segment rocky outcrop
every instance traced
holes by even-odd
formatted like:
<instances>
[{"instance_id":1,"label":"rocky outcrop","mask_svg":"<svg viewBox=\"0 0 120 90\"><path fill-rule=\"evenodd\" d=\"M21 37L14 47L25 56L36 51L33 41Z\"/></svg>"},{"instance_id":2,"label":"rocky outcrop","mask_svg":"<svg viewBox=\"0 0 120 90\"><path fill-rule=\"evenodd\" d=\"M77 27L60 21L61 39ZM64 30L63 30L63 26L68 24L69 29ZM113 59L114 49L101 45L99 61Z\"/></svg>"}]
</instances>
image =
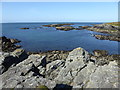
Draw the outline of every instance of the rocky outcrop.
<instances>
[{"instance_id":1,"label":"rocky outcrop","mask_svg":"<svg viewBox=\"0 0 120 90\"><path fill-rule=\"evenodd\" d=\"M54 51L40 52L36 53L32 52L28 52L29 55L34 54L39 54L43 56L44 54L46 57L46 62L49 63L56 60L66 60L66 58L67 58L70 51L62 51L54 50Z\"/></svg>"},{"instance_id":2,"label":"rocky outcrop","mask_svg":"<svg viewBox=\"0 0 120 90\"><path fill-rule=\"evenodd\" d=\"M92 27L90 26L79 26L79 28L86 29Z\"/></svg>"},{"instance_id":3,"label":"rocky outcrop","mask_svg":"<svg viewBox=\"0 0 120 90\"><path fill-rule=\"evenodd\" d=\"M119 36L107 35L94 35L95 38L101 40L106 40L115 41L119 41L120 43L120 37Z\"/></svg>"},{"instance_id":4,"label":"rocky outcrop","mask_svg":"<svg viewBox=\"0 0 120 90\"><path fill-rule=\"evenodd\" d=\"M74 27L70 26L63 26L65 27L61 26L63 27L56 27L57 30L60 30L67 31L75 29Z\"/></svg>"},{"instance_id":5,"label":"rocky outcrop","mask_svg":"<svg viewBox=\"0 0 120 90\"><path fill-rule=\"evenodd\" d=\"M66 25L74 25L69 23L67 24L68 23L64 24L55 24L45 25L42 26L46 27L58 27Z\"/></svg>"},{"instance_id":6,"label":"rocky outcrop","mask_svg":"<svg viewBox=\"0 0 120 90\"><path fill-rule=\"evenodd\" d=\"M93 26L87 28L87 30L89 30L102 33L106 33L114 35L118 35L120 27L119 29L119 26L116 26L108 24L97 24Z\"/></svg>"},{"instance_id":7,"label":"rocky outcrop","mask_svg":"<svg viewBox=\"0 0 120 90\"><path fill-rule=\"evenodd\" d=\"M108 52L106 51L95 50L93 54L94 55L89 54L87 51L82 48L76 48L68 54L67 58L65 59L52 60L51 62L47 62L47 55L39 54L32 54L27 57L29 58L27 58L22 61L11 67L5 72L0 75L2 78L2 84L3 88L36 88L42 86L55 89L60 88L70 88L68 89L77 88L118 88L118 74L119 68L117 65L119 64L117 64L120 59L120 55L108 55ZM13 56L19 57L20 53L16 53L18 52L22 52L22 50L18 50L16 51L13 52L15 53L9 54ZM0 67L1 71L2 69L4 67ZM1 55L0 58L3 56L4 57L6 56ZM103 63L106 61L107 61L107 63Z\"/></svg>"},{"instance_id":8,"label":"rocky outcrop","mask_svg":"<svg viewBox=\"0 0 120 90\"><path fill-rule=\"evenodd\" d=\"M95 35L93 36L97 39L104 40L119 41L120 41L119 34L120 36L120 30L119 32L120 28L118 23L117 25L115 24L116 25L112 24L107 23L103 24L96 24L92 26L80 26L81 28L86 29L92 31L103 33L107 33L108 35ZM110 34L111 35L109 35L109 34Z\"/></svg>"},{"instance_id":9,"label":"rocky outcrop","mask_svg":"<svg viewBox=\"0 0 120 90\"><path fill-rule=\"evenodd\" d=\"M16 50L10 53L2 52L0 55L0 66L1 70L0 68L0 74L1 74L8 70L9 68L14 66L21 62L28 57L27 53L22 49L16 49Z\"/></svg>"},{"instance_id":10,"label":"rocky outcrop","mask_svg":"<svg viewBox=\"0 0 120 90\"><path fill-rule=\"evenodd\" d=\"M0 37L0 48L1 46L0 51L9 52L14 51L16 49L22 47L20 45L16 45L14 44L21 42L19 40L15 39L11 39L7 38L4 36L2 37Z\"/></svg>"}]
</instances>

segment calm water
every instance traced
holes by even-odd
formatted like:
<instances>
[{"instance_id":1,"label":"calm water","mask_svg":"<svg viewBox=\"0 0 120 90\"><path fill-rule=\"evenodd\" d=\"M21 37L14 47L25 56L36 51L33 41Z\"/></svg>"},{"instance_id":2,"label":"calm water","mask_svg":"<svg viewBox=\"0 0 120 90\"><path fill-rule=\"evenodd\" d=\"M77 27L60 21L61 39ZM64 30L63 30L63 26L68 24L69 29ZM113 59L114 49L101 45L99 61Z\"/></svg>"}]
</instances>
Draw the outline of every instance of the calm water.
<instances>
[{"instance_id":1,"label":"calm water","mask_svg":"<svg viewBox=\"0 0 120 90\"><path fill-rule=\"evenodd\" d=\"M49 24L54 24L52 23L6 23L2 24L2 34L10 38L14 38L18 39L22 41L22 42L18 44L23 46L21 47L28 51L40 51L57 50L71 50L78 47L81 47L85 49L90 52L91 52L96 49L107 50L112 54L117 54L118 52L118 42L114 41L104 40L98 40L93 37L92 38L92 34L102 34L100 33L94 32L86 30L80 30L62 31L56 30L55 28L51 27L42 27L42 25ZM72 26L76 27L80 26L84 26L94 24L98 24L96 23L76 23L73 25ZM20 29L25 27L29 27L31 29L26 30ZM40 27L42 28L39 28Z\"/></svg>"}]
</instances>

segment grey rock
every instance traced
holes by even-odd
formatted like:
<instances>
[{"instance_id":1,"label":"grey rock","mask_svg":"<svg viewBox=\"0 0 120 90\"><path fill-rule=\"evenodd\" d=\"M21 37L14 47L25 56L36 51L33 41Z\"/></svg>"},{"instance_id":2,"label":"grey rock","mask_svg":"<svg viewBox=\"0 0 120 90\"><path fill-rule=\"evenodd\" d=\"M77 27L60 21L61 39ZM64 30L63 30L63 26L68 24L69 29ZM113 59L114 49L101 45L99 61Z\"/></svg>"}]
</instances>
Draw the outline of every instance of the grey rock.
<instances>
[{"instance_id":1,"label":"grey rock","mask_svg":"<svg viewBox=\"0 0 120 90\"><path fill-rule=\"evenodd\" d=\"M8 88L6 87L13 88L20 88L18 87L25 88L35 88L40 85L45 85L49 87L50 88L56 87L54 86L56 85L55 81L47 80L49 79L43 78L43 76L38 72L40 71L38 67L39 67L43 64L40 64L43 63L44 56L41 57L41 55L37 54L33 55L31 55L25 60L21 62L14 67L8 69L8 71L6 71L6 72L2 74L3 88ZM36 62L40 63L38 64L36 66ZM11 82L13 83L10 83Z\"/></svg>"},{"instance_id":2,"label":"grey rock","mask_svg":"<svg viewBox=\"0 0 120 90\"><path fill-rule=\"evenodd\" d=\"M78 73L78 74L73 81L73 84L72 85L76 87L77 86L79 86L83 88L87 83L89 80L90 75L95 71L96 67L93 62L89 62L86 67L79 72Z\"/></svg>"},{"instance_id":3,"label":"grey rock","mask_svg":"<svg viewBox=\"0 0 120 90\"><path fill-rule=\"evenodd\" d=\"M77 77L78 71L79 73L82 69L83 68L86 66L86 62L88 62L88 56L89 58L88 54L89 53L84 50L85 49L80 48L76 48L78 49L75 49L71 52L69 54L67 59L66 60L65 66L61 69L57 77L55 78L56 82L67 84L73 83L72 82L75 77L76 75Z\"/></svg>"},{"instance_id":4,"label":"grey rock","mask_svg":"<svg viewBox=\"0 0 120 90\"><path fill-rule=\"evenodd\" d=\"M65 63L65 61L63 60L57 60L52 62L48 64L47 63L46 70L46 77L50 79L54 79L58 74L58 73L64 65Z\"/></svg>"},{"instance_id":5,"label":"grey rock","mask_svg":"<svg viewBox=\"0 0 120 90\"><path fill-rule=\"evenodd\" d=\"M93 72L90 76L90 78L87 84L86 88L118 88L118 69L119 69L117 65L117 62L116 61L112 61L108 64L110 65L106 65L97 67L97 68L94 73Z\"/></svg>"}]
</instances>

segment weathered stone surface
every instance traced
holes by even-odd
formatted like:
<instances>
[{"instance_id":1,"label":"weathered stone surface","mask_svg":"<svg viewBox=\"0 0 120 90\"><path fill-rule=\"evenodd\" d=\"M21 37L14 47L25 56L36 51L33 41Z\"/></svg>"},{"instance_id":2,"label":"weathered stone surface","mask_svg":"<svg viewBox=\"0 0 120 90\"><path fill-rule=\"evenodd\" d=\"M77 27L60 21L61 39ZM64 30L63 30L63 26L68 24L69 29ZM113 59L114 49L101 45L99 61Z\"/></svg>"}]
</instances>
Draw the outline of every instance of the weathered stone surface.
<instances>
[{"instance_id":1,"label":"weathered stone surface","mask_svg":"<svg viewBox=\"0 0 120 90\"><path fill-rule=\"evenodd\" d=\"M12 67L11 67L5 72L0 75L1 78L2 76L2 84L3 88L35 88L41 85L44 85L48 87L49 89L54 88L54 89L61 88L71 88L69 89L76 88L117 88L118 86L118 74L119 68L117 63L120 59L120 55L108 55L106 51L105 53L104 50L101 56L101 54L94 54L97 56L91 55L90 57L90 55L87 51L82 48L77 48L72 51L71 51L66 59L54 60L53 59L50 63L46 61L47 55L43 54L33 54L29 55L26 59L18 63ZM25 52L22 50L17 50L12 53L0 53L0 59L1 59L0 63L4 62L4 58L12 56L12 58L20 58L22 53ZM3 68L1 63L0 67L1 73L3 69L4 71L4 66ZM53 55L57 53L58 55L59 52L53 51L55 52L52 52Z\"/></svg>"},{"instance_id":2,"label":"weathered stone surface","mask_svg":"<svg viewBox=\"0 0 120 90\"><path fill-rule=\"evenodd\" d=\"M65 66L61 69L57 77L55 78L56 82L67 84L73 83L72 82L74 78L78 73L79 72L86 66L86 63L88 58L88 54L85 50L81 48L76 48L78 49L75 49L71 52L69 54L67 59L66 60Z\"/></svg>"},{"instance_id":3,"label":"weathered stone surface","mask_svg":"<svg viewBox=\"0 0 120 90\"><path fill-rule=\"evenodd\" d=\"M73 83L73 86L78 86L82 87L87 84L87 83L89 80L90 75L93 73L94 73L94 72L96 68L96 67L93 62L89 62L86 67L79 72L78 73L78 74L73 81L72 85Z\"/></svg>"},{"instance_id":4,"label":"weathered stone surface","mask_svg":"<svg viewBox=\"0 0 120 90\"><path fill-rule=\"evenodd\" d=\"M44 66L44 60L45 56L40 57L42 56L37 54L35 55L31 55L28 57L29 58L21 62L14 67L10 68L9 70L2 74L3 82L3 89L4 87L9 88L7 87L12 88L20 87L25 88L35 88L39 85L45 85L49 87L50 88L51 88L55 87L56 83L53 81L51 81L47 79L43 78L43 74L42 76L39 71L40 71L38 67L42 66L43 68ZM13 83L10 83L11 82Z\"/></svg>"},{"instance_id":5,"label":"weathered stone surface","mask_svg":"<svg viewBox=\"0 0 120 90\"><path fill-rule=\"evenodd\" d=\"M46 70L46 77L50 79L55 79L53 78L57 77L58 73L64 65L65 63L65 61L63 60L57 60L52 62L48 64L47 63Z\"/></svg>"},{"instance_id":6,"label":"weathered stone surface","mask_svg":"<svg viewBox=\"0 0 120 90\"><path fill-rule=\"evenodd\" d=\"M117 65L117 62L115 61L113 61L109 63L109 65L100 66L96 68L95 72L90 75L90 78L87 84L86 88L118 88L118 69L119 69Z\"/></svg>"}]
</instances>

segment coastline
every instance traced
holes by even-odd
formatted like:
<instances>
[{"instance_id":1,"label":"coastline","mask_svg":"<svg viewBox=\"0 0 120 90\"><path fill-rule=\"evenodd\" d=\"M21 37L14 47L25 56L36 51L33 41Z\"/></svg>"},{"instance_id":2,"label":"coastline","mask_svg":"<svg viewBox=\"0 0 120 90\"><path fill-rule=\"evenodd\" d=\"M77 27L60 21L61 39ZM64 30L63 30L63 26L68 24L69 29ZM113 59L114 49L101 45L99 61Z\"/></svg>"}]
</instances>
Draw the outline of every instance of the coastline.
<instances>
[{"instance_id":1,"label":"coastline","mask_svg":"<svg viewBox=\"0 0 120 90\"><path fill-rule=\"evenodd\" d=\"M107 51L103 50L95 50L92 55L82 48L79 47L72 50L73 51L68 52L60 51L62 52L56 51L48 52L44 53L28 54L25 50L21 49L17 49L12 52L2 52L2 54L0 54L0 59L2 60L0 63L0 76L2 76L2 88L29 88L39 88L44 87L48 89L46 90L53 88L53 89L60 88L62 87L67 89L69 88L73 89L76 88L102 88L110 88L108 87L118 88L118 75L115 71L119 69L119 67L117 66L120 59L120 55L109 55ZM108 77L110 82L114 80L115 85L112 84L114 83L109 82L105 82ZM103 83L99 87L95 86L97 85L101 84L99 82L102 81ZM95 77L97 81L98 79L98 83L96 80L95 82ZM100 81L99 78L99 77L101 77ZM79 84L79 83L83 83L84 84ZM90 84L93 83L93 85Z\"/></svg>"}]
</instances>

